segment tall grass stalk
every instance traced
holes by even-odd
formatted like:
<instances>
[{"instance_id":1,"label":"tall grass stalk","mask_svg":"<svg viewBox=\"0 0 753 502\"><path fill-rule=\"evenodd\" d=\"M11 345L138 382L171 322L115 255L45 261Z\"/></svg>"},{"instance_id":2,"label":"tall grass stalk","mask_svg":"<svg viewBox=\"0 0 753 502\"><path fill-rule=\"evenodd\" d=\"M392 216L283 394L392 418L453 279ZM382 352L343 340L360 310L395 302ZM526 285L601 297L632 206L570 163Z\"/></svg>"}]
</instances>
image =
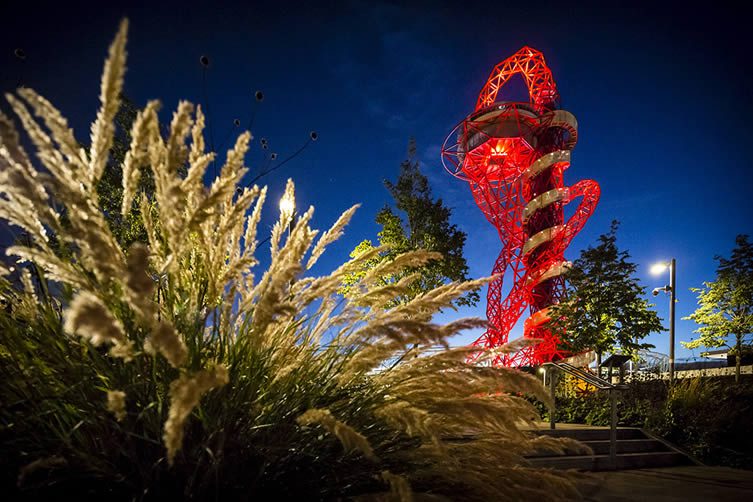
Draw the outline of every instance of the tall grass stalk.
<instances>
[{"instance_id":1,"label":"tall grass stalk","mask_svg":"<svg viewBox=\"0 0 753 502\"><path fill-rule=\"evenodd\" d=\"M108 164L125 69L127 22L123 22L109 51L102 78L100 107L91 129L90 148L81 148L60 111L29 88L6 97L35 149L38 169L24 149L11 119L0 114L0 216L29 237L6 250L21 271L21 287L9 267L0 286L4 305L0 320L0 465L4 484L20 495L104 495L119 499L155 499L162 496L202 499L327 499L364 496L405 500L428 498L503 500L574 498L577 494L567 477L529 468L520 456L543 443L521 431L520 424L538 419L526 396L548 400L536 378L511 369L466 364L471 346L430 352L462 330L482 325L478 319L462 319L443 326L431 322L434 313L488 280L449 284L393 308L383 307L410 285L409 279L385 287L379 279L390 270L373 270L344 296L336 293L344 278L374 256L367 253L345 263L326 276L312 276L310 271L326 248L341 235L356 208L349 209L326 233L312 229L313 207L299 215L286 239L293 214L282 214L269 239L270 266L257 272L257 230L266 193L265 187L238 188L251 135L243 132L227 153L220 173L207 187L203 181L215 154L205 151L202 108L181 101L173 115L166 138L160 131L155 100L140 112L131 130L132 143L123 163L122 215L142 218L149 241L123 250L112 233L111 219L98 202L97 186ZM425 263L433 254L414 251L382 266L397 271ZM139 179L150 170L155 192L138 194ZM285 197L294 198L294 185L289 181ZM472 434L474 441L452 441Z\"/></svg>"}]
</instances>

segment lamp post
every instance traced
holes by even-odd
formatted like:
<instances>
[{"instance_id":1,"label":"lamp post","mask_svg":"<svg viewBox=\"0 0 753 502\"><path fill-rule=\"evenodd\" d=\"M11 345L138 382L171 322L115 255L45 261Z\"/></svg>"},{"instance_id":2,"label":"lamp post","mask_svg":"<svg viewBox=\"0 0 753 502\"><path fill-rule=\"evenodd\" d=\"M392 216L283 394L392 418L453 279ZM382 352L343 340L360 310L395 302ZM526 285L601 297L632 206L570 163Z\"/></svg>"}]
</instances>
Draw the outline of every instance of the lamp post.
<instances>
[{"instance_id":1,"label":"lamp post","mask_svg":"<svg viewBox=\"0 0 753 502\"><path fill-rule=\"evenodd\" d=\"M670 334L669 373L670 384L674 379L675 347L675 313L676 291L676 261L673 257L669 263L657 263L651 267L651 272L654 276L660 274L669 268L670 278L670 285L659 288L655 288L652 292L654 296L658 295L659 291L663 291L670 294Z\"/></svg>"}]
</instances>

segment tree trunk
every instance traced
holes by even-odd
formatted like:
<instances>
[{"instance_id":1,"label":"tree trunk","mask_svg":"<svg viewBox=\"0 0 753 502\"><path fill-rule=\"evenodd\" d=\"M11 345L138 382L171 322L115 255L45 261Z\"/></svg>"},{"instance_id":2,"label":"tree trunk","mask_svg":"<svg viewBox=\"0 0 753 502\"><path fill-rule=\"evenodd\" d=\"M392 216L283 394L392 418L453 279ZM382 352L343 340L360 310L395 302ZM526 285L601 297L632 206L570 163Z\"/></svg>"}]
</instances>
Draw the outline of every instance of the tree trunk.
<instances>
[{"instance_id":1,"label":"tree trunk","mask_svg":"<svg viewBox=\"0 0 753 502\"><path fill-rule=\"evenodd\" d=\"M596 370L597 376L601 377L601 370L602 356L602 352L597 350L596 355L596 365L597 363Z\"/></svg>"},{"instance_id":2,"label":"tree trunk","mask_svg":"<svg viewBox=\"0 0 753 502\"><path fill-rule=\"evenodd\" d=\"M740 381L740 370L742 355L742 335L736 334L736 351L737 353L735 359L735 381L738 385Z\"/></svg>"}]
</instances>

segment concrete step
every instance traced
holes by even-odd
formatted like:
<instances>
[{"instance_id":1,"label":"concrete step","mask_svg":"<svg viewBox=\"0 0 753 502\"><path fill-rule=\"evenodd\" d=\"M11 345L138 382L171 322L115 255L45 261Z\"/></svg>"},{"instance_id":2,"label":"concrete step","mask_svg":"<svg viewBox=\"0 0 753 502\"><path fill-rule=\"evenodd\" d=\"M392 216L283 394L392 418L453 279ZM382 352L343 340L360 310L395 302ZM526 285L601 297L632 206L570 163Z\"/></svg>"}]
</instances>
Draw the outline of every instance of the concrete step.
<instances>
[{"instance_id":1,"label":"concrete step","mask_svg":"<svg viewBox=\"0 0 753 502\"><path fill-rule=\"evenodd\" d=\"M553 455L549 452L537 452L525 457L535 467L562 469L572 469L594 471L616 469L633 469L663 467L692 464L692 460L666 443L648 436L639 428L618 428L616 432L616 465L612 465L609 455L610 441L610 430L606 428L575 427L571 426L557 429L539 429L535 433L555 437L576 439L592 449L593 455L582 455L569 452L563 455Z\"/></svg>"},{"instance_id":2,"label":"concrete step","mask_svg":"<svg viewBox=\"0 0 753 502\"><path fill-rule=\"evenodd\" d=\"M533 431L534 433L556 437L568 437L582 442L608 440L610 439L610 432L609 428L576 428L574 429L540 429ZM645 435L639 428L617 428L617 440L642 439L646 439Z\"/></svg>"},{"instance_id":3,"label":"concrete step","mask_svg":"<svg viewBox=\"0 0 753 502\"><path fill-rule=\"evenodd\" d=\"M645 438L643 439L634 439L618 440L616 443L617 454L630 453L655 452L663 452L670 451L662 442L652 439ZM609 455L610 440L597 440L595 441L582 441L581 443L589 447L592 451L594 455ZM526 455L527 458L542 457L566 456L572 453L567 451L564 455L553 455L551 451L542 450Z\"/></svg>"},{"instance_id":4,"label":"concrete step","mask_svg":"<svg viewBox=\"0 0 753 502\"><path fill-rule=\"evenodd\" d=\"M662 442L652 439L627 439L617 441L616 446L618 454L629 453L656 452L665 452L670 450ZM609 455L610 440L599 440L597 441L585 441L584 444L591 448L595 455Z\"/></svg>"},{"instance_id":5,"label":"concrete step","mask_svg":"<svg viewBox=\"0 0 753 502\"><path fill-rule=\"evenodd\" d=\"M527 459L533 467L559 469L574 469L586 471L596 471L616 469L620 470L676 466L677 465L687 465L691 463L687 457L677 452L666 451L662 452L643 452L618 454L616 458L617 466L612 466L609 455L571 455L543 457L531 457Z\"/></svg>"}]
</instances>

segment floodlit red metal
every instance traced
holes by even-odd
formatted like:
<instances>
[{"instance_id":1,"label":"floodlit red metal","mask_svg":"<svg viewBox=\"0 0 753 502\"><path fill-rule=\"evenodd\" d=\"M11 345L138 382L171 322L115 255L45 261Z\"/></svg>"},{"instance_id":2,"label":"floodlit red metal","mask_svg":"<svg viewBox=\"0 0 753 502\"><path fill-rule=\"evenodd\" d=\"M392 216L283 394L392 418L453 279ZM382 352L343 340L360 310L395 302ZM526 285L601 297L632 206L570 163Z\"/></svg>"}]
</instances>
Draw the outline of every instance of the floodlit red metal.
<instances>
[{"instance_id":1,"label":"floodlit red metal","mask_svg":"<svg viewBox=\"0 0 753 502\"><path fill-rule=\"evenodd\" d=\"M443 162L449 173L468 182L475 201L486 217L497 229L503 248L495 261L493 273L498 276L489 286L487 297L488 330L475 344L491 349L507 343L510 331L527 308L530 314L524 323L524 337L541 340L512 354L499 355L492 361L495 365L518 366L534 366L568 356L558 338L547 328L549 307L564 300L565 286L562 275L569 263L564 259L564 251L589 218L599 200L600 190L596 181L582 180L569 187L564 185L564 171L570 166L570 152L577 142L577 121L571 113L558 109L559 95L551 73L541 53L529 47L525 47L496 66L481 91L474 111L453 130L445 141L442 152ZM523 76L531 101L524 103L497 100L501 90L516 73ZM575 212L568 220L564 221L564 206L576 198L582 198ZM503 299L503 286L506 278L513 282Z\"/></svg>"}]
</instances>

